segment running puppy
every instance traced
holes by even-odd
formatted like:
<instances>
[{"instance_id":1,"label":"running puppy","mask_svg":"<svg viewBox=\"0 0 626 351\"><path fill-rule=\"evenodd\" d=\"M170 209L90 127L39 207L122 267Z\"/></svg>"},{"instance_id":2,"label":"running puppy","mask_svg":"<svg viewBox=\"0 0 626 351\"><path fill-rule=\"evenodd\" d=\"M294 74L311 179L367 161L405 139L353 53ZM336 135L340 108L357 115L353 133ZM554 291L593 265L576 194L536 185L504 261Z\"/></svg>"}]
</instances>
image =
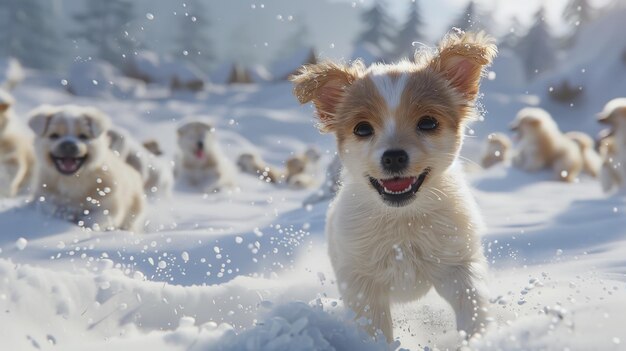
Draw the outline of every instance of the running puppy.
<instances>
[{"instance_id":1,"label":"running puppy","mask_svg":"<svg viewBox=\"0 0 626 351\"><path fill-rule=\"evenodd\" d=\"M600 177L603 189L606 192L623 187L626 176L626 98L617 98L608 102L605 106L603 110L598 116L598 122L608 126L608 131L602 138L600 142L600 150L603 161Z\"/></svg>"},{"instance_id":2,"label":"running puppy","mask_svg":"<svg viewBox=\"0 0 626 351\"><path fill-rule=\"evenodd\" d=\"M268 165L258 156L251 153L244 153L239 156L237 161L237 165L241 172L253 175L264 181L268 183L276 183L280 181L281 175L274 170L274 168Z\"/></svg>"},{"instance_id":3,"label":"running puppy","mask_svg":"<svg viewBox=\"0 0 626 351\"><path fill-rule=\"evenodd\" d=\"M185 123L177 129L178 138L179 154L177 155L176 168L176 176L186 184L204 191L211 192L215 192L233 186L234 168L226 158L221 149L214 134L214 130L211 125L203 121L193 121Z\"/></svg>"},{"instance_id":4,"label":"running puppy","mask_svg":"<svg viewBox=\"0 0 626 351\"><path fill-rule=\"evenodd\" d=\"M508 163L510 158L511 146L512 144L510 140L505 134L499 133L493 133L488 136L483 156L481 162L482 168L489 168L496 164L501 163Z\"/></svg>"},{"instance_id":5,"label":"running puppy","mask_svg":"<svg viewBox=\"0 0 626 351\"><path fill-rule=\"evenodd\" d=\"M35 135L35 151L38 161L38 173L36 191L36 198L45 200L45 209L85 227L97 230L123 229L128 230L141 230L140 219L143 213L144 205L143 185L139 173L119 158L109 147L106 133L110 124L108 117L96 108L71 105L55 106L44 105L39 107L32 112L29 124Z\"/></svg>"},{"instance_id":6,"label":"running puppy","mask_svg":"<svg viewBox=\"0 0 626 351\"><path fill-rule=\"evenodd\" d=\"M519 141L517 150L513 160L513 165L523 171L534 172L544 169L552 169L556 178L568 182L574 181L583 170L588 170L591 175L597 174L599 166L595 163L593 141L590 150L586 141L579 137L581 133L573 134L573 138L563 134L548 112L542 109L529 107L520 110L511 126L511 130L516 133Z\"/></svg>"},{"instance_id":7,"label":"running puppy","mask_svg":"<svg viewBox=\"0 0 626 351\"><path fill-rule=\"evenodd\" d=\"M12 96L0 89L0 196L7 196L12 197L17 195L20 190L24 190L30 185L34 168L34 156L32 144L32 138L24 133L15 126L15 118L12 107L14 103Z\"/></svg>"},{"instance_id":8,"label":"running puppy","mask_svg":"<svg viewBox=\"0 0 626 351\"><path fill-rule=\"evenodd\" d=\"M295 84L294 92L301 103L314 102L319 118L321 130L335 134L344 168L342 175L343 184L329 210L326 230L331 261L343 299L358 315L371 321L368 330L372 335L381 329L389 342L394 339L389 305L393 302L406 302L420 298L433 287L455 309L457 328L472 335L480 331L486 324L488 298L485 284L486 264L480 241L483 221L457 162L465 128L475 115L474 105L483 68L492 62L497 50L493 39L482 33L451 33L444 38L433 55L418 54L415 62L403 61L397 64L375 64L368 68L358 61L349 66L328 62L303 67L292 80Z\"/></svg>"}]
</instances>

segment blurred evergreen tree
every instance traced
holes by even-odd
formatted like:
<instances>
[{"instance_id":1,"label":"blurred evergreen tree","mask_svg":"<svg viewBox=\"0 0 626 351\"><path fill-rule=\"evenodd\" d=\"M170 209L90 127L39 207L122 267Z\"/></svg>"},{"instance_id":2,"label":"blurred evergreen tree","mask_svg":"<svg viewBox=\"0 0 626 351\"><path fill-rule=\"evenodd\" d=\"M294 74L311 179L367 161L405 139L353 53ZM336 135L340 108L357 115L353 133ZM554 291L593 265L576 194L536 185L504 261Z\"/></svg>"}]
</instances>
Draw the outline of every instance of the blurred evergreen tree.
<instances>
[{"instance_id":1,"label":"blurred evergreen tree","mask_svg":"<svg viewBox=\"0 0 626 351\"><path fill-rule=\"evenodd\" d=\"M213 42L209 36L211 23L208 11L203 0L192 0L186 2L188 11L177 15L178 19L178 33L175 44L176 50L176 56L180 57L191 62L204 71L208 71L216 58L213 47Z\"/></svg>"},{"instance_id":2,"label":"blurred evergreen tree","mask_svg":"<svg viewBox=\"0 0 626 351\"><path fill-rule=\"evenodd\" d=\"M56 19L52 10L52 3L48 1L32 0L0 0L0 56L9 56L17 58L20 62L26 66L39 69L51 69L58 68L62 51L61 41L57 30Z\"/></svg>"},{"instance_id":3,"label":"blurred evergreen tree","mask_svg":"<svg viewBox=\"0 0 626 351\"><path fill-rule=\"evenodd\" d=\"M80 28L72 34L73 37L83 39L92 45L96 50L96 56L117 66L122 67L126 57L133 54L139 45L135 40L130 32L130 22L135 18L133 2L126 0L86 0L84 11L73 16Z\"/></svg>"}]
</instances>

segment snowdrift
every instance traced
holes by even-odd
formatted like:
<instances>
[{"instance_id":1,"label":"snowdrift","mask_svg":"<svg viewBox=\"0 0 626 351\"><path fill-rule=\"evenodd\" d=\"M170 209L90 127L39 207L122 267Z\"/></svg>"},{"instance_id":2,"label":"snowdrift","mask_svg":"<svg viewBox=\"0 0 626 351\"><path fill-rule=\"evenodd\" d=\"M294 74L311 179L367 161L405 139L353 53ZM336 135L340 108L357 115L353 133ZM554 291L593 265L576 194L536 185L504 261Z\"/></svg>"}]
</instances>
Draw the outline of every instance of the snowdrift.
<instances>
[{"instance_id":1,"label":"snowdrift","mask_svg":"<svg viewBox=\"0 0 626 351\"><path fill-rule=\"evenodd\" d=\"M142 80L150 84L158 84L170 87L173 90L184 90L199 91L203 89L207 80L201 71L191 63L181 61L168 56L160 56L154 52L146 51L141 51L136 54L131 56L125 72L131 77Z\"/></svg>"},{"instance_id":2,"label":"snowdrift","mask_svg":"<svg viewBox=\"0 0 626 351\"><path fill-rule=\"evenodd\" d=\"M115 98L126 99L141 95L145 92L145 85L141 81L125 77L114 67L109 63L102 61L92 61L73 62L68 73L66 90L72 94L78 96L108 98Z\"/></svg>"}]
</instances>

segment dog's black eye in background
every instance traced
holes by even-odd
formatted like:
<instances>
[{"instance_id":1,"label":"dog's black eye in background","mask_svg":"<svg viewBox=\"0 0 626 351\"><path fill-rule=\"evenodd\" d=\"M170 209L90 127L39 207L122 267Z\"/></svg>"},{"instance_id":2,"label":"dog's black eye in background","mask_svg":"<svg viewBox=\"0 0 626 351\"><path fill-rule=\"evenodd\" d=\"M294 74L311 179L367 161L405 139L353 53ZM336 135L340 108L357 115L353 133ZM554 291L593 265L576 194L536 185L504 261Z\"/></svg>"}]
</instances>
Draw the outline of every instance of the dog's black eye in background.
<instances>
[{"instance_id":1,"label":"dog's black eye in background","mask_svg":"<svg viewBox=\"0 0 626 351\"><path fill-rule=\"evenodd\" d=\"M60 135L56 133L53 133L49 135L49 138L53 140L55 140L59 138L60 136Z\"/></svg>"},{"instance_id":2,"label":"dog's black eye in background","mask_svg":"<svg viewBox=\"0 0 626 351\"><path fill-rule=\"evenodd\" d=\"M354 134L360 137L366 137L370 136L374 134L374 130L372 126L369 123L365 122L360 122L355 126L354 130Z\"/></svg>"},{"instance_id":3,"label":"dog's black eye in background","mask_svg":"<svg viewBox=\"0 0 626 351\"><path fill-rule=\"evenodd\" d=\"M80 140L84 141L88 139L89 137L85 134L79 134L78 137Z\"/></svg>"},{"instance_id":4,"label":"dog's black eye in background","mask_svg":"<svg viewBox=\"0 0 626 351\"><path fill-rule=\"evenodd\" d=\"M435 130L438 126L438 121L434 118L430 116L423 116L418 122L417 126L419 130L424 131L430 131Z\"/></svg>"}]
</instances>

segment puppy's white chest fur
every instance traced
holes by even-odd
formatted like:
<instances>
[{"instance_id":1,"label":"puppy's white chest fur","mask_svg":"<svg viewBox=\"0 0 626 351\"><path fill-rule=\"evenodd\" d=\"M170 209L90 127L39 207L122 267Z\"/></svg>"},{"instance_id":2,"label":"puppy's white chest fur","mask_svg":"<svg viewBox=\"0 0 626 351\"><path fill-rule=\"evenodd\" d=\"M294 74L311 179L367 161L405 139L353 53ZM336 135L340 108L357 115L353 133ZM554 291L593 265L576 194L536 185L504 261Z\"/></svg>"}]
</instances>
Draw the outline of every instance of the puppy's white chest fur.
<instances>
[{"instance_id":1,"label":"puppy's white chest fur","mask_svg":"<svg viewBox=\"0 0 626 351\"><path fill-rule=\"evenodd\" d=\"M440 189L441 193L425 191L418 194L418 198L410 205L399 208L386 205L376 198L378 194L364 184L347 182L329 211L327 229L330 256L340 285L345 282L353 282L361 278L371 281L387 290L392 300L403 302L413 300L423 295L434 285L447 280L450 271L460 266L483 262L479 234L483 226L470 192L462 181L456 181L454 172L449 172L436 179L431 179L431 187Z\"/></svg>"}]
</instances>

